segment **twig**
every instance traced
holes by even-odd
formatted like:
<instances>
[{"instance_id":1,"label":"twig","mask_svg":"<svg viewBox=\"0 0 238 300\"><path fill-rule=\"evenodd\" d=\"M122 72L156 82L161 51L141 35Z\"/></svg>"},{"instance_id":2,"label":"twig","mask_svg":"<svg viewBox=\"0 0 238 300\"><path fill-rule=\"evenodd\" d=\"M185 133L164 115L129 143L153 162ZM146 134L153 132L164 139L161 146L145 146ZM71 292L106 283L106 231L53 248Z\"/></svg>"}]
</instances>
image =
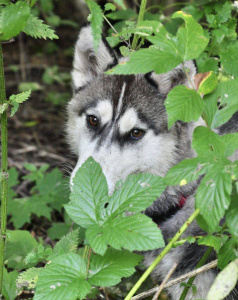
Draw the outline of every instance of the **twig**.
<instances>
[{"instance_id":1,"label":"twig","mask_svg":"<svg viewBox=\"0 0 238 300\"><path fill-rule=\"evenodd\" d=\"M116 30L109 20L106 18L104 14L103 13L103 17L112 29L116 34L118 34L117 30ZM130 44L121 36L119 36L122 41L126 43L126 44L130 49Z\"/></svg>"},{"instance_id":2,"label":"twig","mask_svg":"<svg viewBox=\"0 0 238 300\"><path fill-rule=\"evenodd\" d=\"M199 214L201 210L197 209L194 212L187 220L182 226L171 240L159 255L154 261L148 268L137 282L133 287L129 293L126 297L125 300L130 300L132 297L134 295L141 285L146 279L154 269L160 262L163 258L170 250L173 246L173 245L181 236L189 226L195 219Z\"/></svg>"},{"instance_id":3,"label":"twig","mask_svg":"<svg viewBox=\"0 0 238 300\"><path fill-rule=\"evenodd\" d=\"M157 291L152 300L157 300L165 285L174 272L178 265L178 263L175 263L167 274L163 281L159 287L158 291Z\"/></svg>"},{"instance_id":4,"label":"twig","mask_svg":"<svg viewBox=\"0 0 238 300\"><path fill-rule=\"evenodd\" d=\"M165 284L164 289L168 288L179 283L184 281L189 278L197 275L204 272L216 267L217 265L217 260L216 260L204 265L204 266L192 271L177 278L168 282L169 283ZM152 295L160 288L158 287L156 287L147 291L137 295L130 299L133 300L138 300L143 299Z\"/></svg>"}]
</instances>

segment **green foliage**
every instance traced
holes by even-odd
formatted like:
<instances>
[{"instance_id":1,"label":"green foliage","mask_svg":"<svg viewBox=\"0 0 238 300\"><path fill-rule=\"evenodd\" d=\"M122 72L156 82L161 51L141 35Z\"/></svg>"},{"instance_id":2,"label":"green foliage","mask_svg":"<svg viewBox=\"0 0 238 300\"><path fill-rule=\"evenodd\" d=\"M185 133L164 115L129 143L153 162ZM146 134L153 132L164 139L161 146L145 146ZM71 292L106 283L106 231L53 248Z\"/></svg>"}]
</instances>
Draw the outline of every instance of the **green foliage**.
<instances>
[{"instance_id":1,"label":"green foliage","mask_svg":"<svg viewBox=\"0 0 238 300\"><path fill-rule=\"evenodd\" d=\"M120 189L115 192L110 198L108 195L108 190L106 180L99 165L91 159L88 159L78 171L74 179L73 191L70 198L71 202L64 206L70 217L79 225L86 228L86 238L95 252L104 255L108 247L108 244L117 249L125 248L131 251L136 250L144 250L153 249L164 244L162 236L160 231L154 223L146 216L139 213L154 202L153 201L163 192L165 187L161 178L147 174L133 176L129 176L125 183L120 185ZM128 216L123 215L125 211L135 213L134 215Z\"/></svg>"},{"instance_id":2,"label":"green foliage","mask_svg":"<svg viewBox=\"0 0 238 300\"><path fill-rule=\"evenodd\" d=\"M6 269L4 267L3 272L3 289L2 293L4 297L5 300L13 300L16 298L16 294L17 290L16 281L18 276L18 272L16 271L12 271L8 273Z\"/></svg>"}]
</instances>

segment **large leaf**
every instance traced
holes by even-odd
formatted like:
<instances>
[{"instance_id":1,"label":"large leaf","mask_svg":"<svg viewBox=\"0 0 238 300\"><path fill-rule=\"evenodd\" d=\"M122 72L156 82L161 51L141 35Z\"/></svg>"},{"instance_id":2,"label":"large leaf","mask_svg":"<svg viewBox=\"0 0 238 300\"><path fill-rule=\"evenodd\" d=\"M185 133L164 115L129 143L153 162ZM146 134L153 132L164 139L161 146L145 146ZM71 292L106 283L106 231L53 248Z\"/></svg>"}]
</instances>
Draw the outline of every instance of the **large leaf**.
<instances>
[{"instance_id":1,"label":"large leaf","mask_svg":"<svg viewBox=\"0 0 238 300\"><path fill-rule=\"evenodd\" d=\"M220 269L224 269L229 263L229 262L234 260L238 257L237 253L238 245L238 241L236 237L233 237L225 243L221 248L218 254L218 266Z\"/></svg>"},{"instance_id":2,"label":"large leaf","mask_svg":"<svg viewBox=\"0 0 238 300\"><path fill-rule=\"evenodd\" d=\"M58 37L55 33L54 30L50 29L50 27L44 23L41 19L39 19L31 14L23 30L26 34L31 36L35 38L41 38L46 39L48 38L52 40L53 39L58 39Z\"/></svg>"},{"instance_id":3,"label":"large leaf","mask_svg":"<svg viewBox=\"0 0 238 300\"><path fill-rule=\"evenodd\" d=\"M172 89L169 93L165 101L165 105L168 116L168 128L170 129L174 122L178 120L185 121L185 122L196 121L198 120L202 113L204 108L204 102L196 91L187 87L183 85L179 85Z\"/></svg>"},{"instance_id":4,"label":"large leaf","mask_svg":"<svg viewBox=\"0 0 238 300\"><path fill-rule=\"evenodd\" d=\"M234 76L238 76L238 67L236 63L233 63L238 60L238 43L233 44L235 45L229 45L226 50L227 51L221 52L221 59L222 67L223 67L225 71Z\"/></svg>"},{"instance_id":5,"label":"large leaf","mask_svg":"<svg viewBox=\"0 0 238 300\"><path fill-rule=\"evenodd\" d=\"M56 258L40 272L38 281L36 287L36 292L33 300L65 300L66 298L71 300L82 299L87 295L91 288L91 285L85 280L87 276L87 267L85 262L79 255L72 253L68 253L60 256Z\"/></svg>"},{"instance_id":6,"label":"large leaf","mask_svg":"<svg viewBox=\"0 0 238 300\"><path fill-rule=\"evenodd\" d=\"M119 249L124 248L130 250L147 250L165 246L164 245L163 239L160 231L154 223L146 216L139 213L146 209L164 191L165 187L161 178L148 174L144 174L129 176L125 182L121 183L117 186L118 189L110 198L107 194L108 192L106 180L102 172L100 165L90 157L79 169L74 179L73 191L71 195L71 202L65 206L67 212L72 219L80 226L87 228L86 237L94 251L102 255L106 252L108 244L115 248ZM138 213L132 216L125 216L125 211Z\"/></svg>"},{"instance_id":7,"label":"large leaf","mask_svg":"<svg viewBox=\"0 0 238 300\"><path fill-rule=\"evenodd\" d=\"M8 237L7 238L7 243L4 258L8 267L16 269L24 269L28 266L24 263L24 259L28 253L36 249L37 245L38 245L36 241L33 237L28 231L24 231L16 230L12 231L8 230L7 233Z\"/></svg>"},{"instance_id":8,"label":"large leaf","mask_svg":"<svg viewBox=\"0 0 238 300\"><path fill-rule=\"evenodd\" d=\"M154 70L157 73L163 73L172 69L184 61L197 58L205 48L208 43L208 39L205 36L202 27L193 18L193 17L182 12L178 12L173 15L174 18L181 18L185 20L185 27L181 27L178 31L176 37L172 36L161 23L157 22L157 26L153 29L155 36L147 36L147 39L155 45L147 49L142 49L136 52L131 53L129 61L118 65L113 69L108 71L108 74L132 74L146 73Z\"/></svg>"},{"instance_id":9,"label":"large leaf","mask_svg":"<svg viewBox=\"0 0 238 300\"><path fill-rule=\"evenodd\" d=\"M226 221L229 228L229 229L232 233L233 234L238 237L238 194L231 196L231 203L228 210L227 209L226 216Z\"/></svg>"},{"instance_id":10,"label":"large leaf","mask_svg":"<svg viewBox=\"0 0 238 300\"><path fill-rule=\"evenodd\" d=\"M208 116L209 121L209 125L214 129L227 122L238 109L238 100L237 96L238 90L238 79L234 79L232 80L220 83L215 91L211 95L206 96L204 100L208 102L208 108L205 109L205 115ZM217 105L218 99L220 103L220 109L218 109Z\"/></svg>"},{"instance_id":11,"label":"large leaf","mask_svg":"<svg viewBox=\"0 0 238 300\"><path fill-rule=\"evenodd\" d=\"M91 13L91 20L90 18L92 30L93 35L94 47L96 51L98 48L102 33L103 16L102 11L99 5L93 0L85 0L85 1L87 4Z\"/></svg>"},{"instance_id":12,"label":"large leaf","mask_svg":"<svg viewBox=\"0 0 238 300\"><path fill-rule=\"evenodd\" d=\"M98 227L98 232L96 227L89 227L86 232L86 236L87 240L90 244L94 251L102 255L106 252L107 244L119 250L123 248L132 251L137 250L141 251L164 247L163 237L160 230L158 230L157 225L150 219L147 216L140 214L129 216L124 218L120 217L108 220L102 227Z\"/></svg>"},{"instance_id":13,"label":"large leaf","mask_svg":"<svg viewBox=\"0 0 238 300\"><path fill-rule=\"evenodd\" d=\"M15 4L11 3L3 8L0 17L0 40L8 40L17 35L21 32L27 22L28 19L30 15L30 8L27 2L23 1L19 1Z\"/></svg>"},{"instance_id":14,"label":"large leaf","mask_svg":"<svg viewBox=\"0 0 238 300\"><path fill-rule=\"evenodd\" d=\"M122 277L128 277L135 272L135 266L137 266L142 259L142 257L138 255L125 250L119 251L112 249L108 249L103 257L99 255L94 255L91 257L88 277L89 277L88 282L93 285L101 286L102 287L107 286L111 286L115 285L120 282Z\"/></svg>"},{"instance_id":15,"label":"large leaf","mask_svg":"<svg viewBox=\"0 0 238 300\"><path fill-rule=\"evenodd\" d=\"M91 225L97 224L101 217L102 210L106 204L106 200L108 196L108 190L107 183L105 177L102 172L100 165L91 158L89 158L79 169L76 174L73 181L74 183L73 187L73 191L70 197L71 203L64 206L67 212L74 221L81 226L86 228Z\"/></svg>"},{"instance_id":16,"label":"large leaf","mask_svg":"<svg viewBox=\"0 0 238 300\"><path fill-rule=\"evenodd\" d=\"M232 291L236 284L238 279L238 259L236 259L236 260L232 262L223 270L219 273L211 287L207 296L207 300L215 300L213 299L219 300L223 300Z\"/></svg>"}]
</instances>

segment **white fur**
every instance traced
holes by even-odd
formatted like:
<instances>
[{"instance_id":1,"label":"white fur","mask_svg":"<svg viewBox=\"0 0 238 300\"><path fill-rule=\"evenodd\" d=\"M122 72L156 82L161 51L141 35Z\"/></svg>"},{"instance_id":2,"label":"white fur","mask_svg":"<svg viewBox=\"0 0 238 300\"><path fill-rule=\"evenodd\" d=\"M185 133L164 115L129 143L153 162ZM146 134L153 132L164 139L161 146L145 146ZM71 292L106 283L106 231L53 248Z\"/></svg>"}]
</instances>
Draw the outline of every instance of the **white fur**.
<instances>
[{"instance_id":1,"label":"white fur","mask_svg":"<svg viewBox=\"0 0 238 300\"><path fill-rule=\"evenodd\" d=\"M94 107L87 110L87 114L90 115L95 115L98 117L100 117L102 125L106 124L108 122L112 119L113 113L113 108L111 102L108 100L101 100L103 101L99 101L99 103Z\"/></svg>"},{"instance_id":2,"label":"white fur","mask_svg":"<svg viewBox=\"0 0 238 300\"><path fill-rule=\"evenodd\" d=\"M132 129L135 128L137 123L138 123L138 119L136 111L135 112L134 108L130 108L125 112L119 121L119 129L121 134L127 133L128 132Z\"/></svg>"},{"instance_id":3,"label":"white fur","mask_svg":"<svg viewBox=\"0 0 238 300\"><path fill-rule=\"evenodd\" d=\"M126 84L124 81L122 88L118 103L116 115L116 120L119 115L121 111L123 102L123 98L125 93Z\"/></svg>"}]
</instances>

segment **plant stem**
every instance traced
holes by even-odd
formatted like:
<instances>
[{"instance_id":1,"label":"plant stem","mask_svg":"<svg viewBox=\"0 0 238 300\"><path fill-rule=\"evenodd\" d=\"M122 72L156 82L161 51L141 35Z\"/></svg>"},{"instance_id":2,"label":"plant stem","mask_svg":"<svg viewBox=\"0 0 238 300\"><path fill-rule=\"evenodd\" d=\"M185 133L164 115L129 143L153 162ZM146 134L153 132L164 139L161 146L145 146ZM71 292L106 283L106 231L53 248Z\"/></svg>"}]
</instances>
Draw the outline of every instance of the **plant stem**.
<instances>
[{"instance_id":1,"label":"plant stem","mask_svg":"<svg viewBox=\"0 0 238 300\"><path fill-rule=\"evenodd\" d=\"M173 246L173 245L180 237L188 227L195 219L198 215L200 211L199 209L196 209L194 212L183 225L164 249L160 254L148 268L137 282L133 287L125 299L126 300L130 300L135 293L150 274L159 263L162 259L169 251Z\"/></svg>"},{"instance_id":2,"label":"plant stem","mask_svg":"<svg viewBox=\"0 0 238 300\"><path fill-rule=\"evenodd\" d=\"M148 0L142 0L141 2L139 14L137 24L141 22L141 20L142 22L144 17L147 1ZM135 34L133 39L132 46L132 50L135 50L136 49L139 38L139 36Z\"/></svg>"},{"instance_id":3,"label":"plant stem","mask_svg":"<svg viewBox=\"0 0 238 300\"><path fill-rule=\"evenodd\" d=\"M186 297L188 292L194 281L196 276L194 276L190 278L187 283L181 295L179 300L185 300ZM204 265L206 262L206 261L210 255L213 250L213 248L211 247L209 247L197 265L195 269L197 269Z\"/></svg>"},{"instance_id":4,"label":"plant stem","mask_svg":"<svg viewBox=\"0 0 238 300\"><path fill-rule=\"evenodd\" d=\"M7 213L7 200L8 186L7 179L8 175L7 172L8 168L7 155L7 113L5 109L1 116L1 173L1 221L0 244L0 294L2 294L3 271L4 263L4 251L6 240L6 235ZM0 42L0 105L3 105L6 100L5 82L4 75L3 57L2 50L2 46Z\"/></svg>"}]
</instances>

